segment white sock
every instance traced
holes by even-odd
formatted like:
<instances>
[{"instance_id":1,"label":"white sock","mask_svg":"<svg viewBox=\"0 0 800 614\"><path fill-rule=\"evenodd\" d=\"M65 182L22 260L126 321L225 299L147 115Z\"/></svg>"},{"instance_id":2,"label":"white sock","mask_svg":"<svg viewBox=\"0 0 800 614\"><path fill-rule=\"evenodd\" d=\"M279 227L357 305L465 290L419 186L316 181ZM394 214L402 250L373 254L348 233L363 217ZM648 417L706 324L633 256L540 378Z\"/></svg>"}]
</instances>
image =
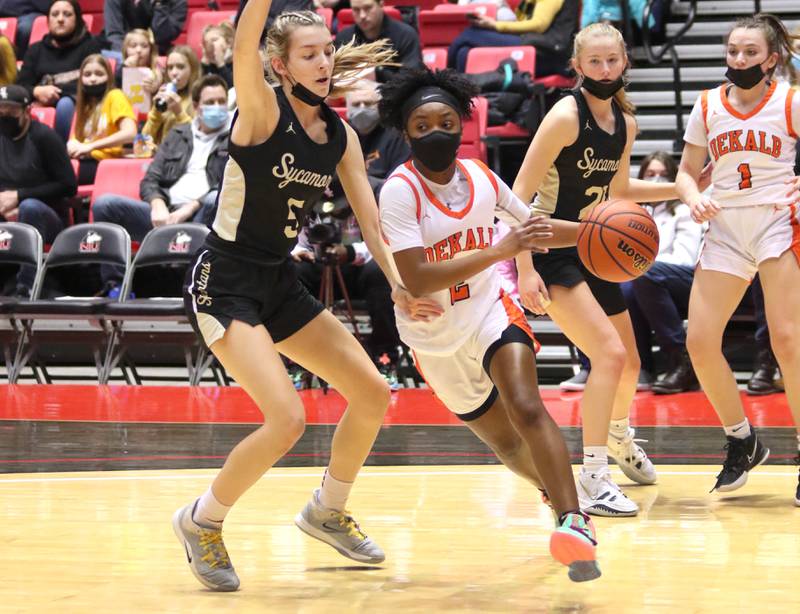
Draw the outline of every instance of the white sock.
<instances>
[{"instance_id":1,"label":"white sock","mask_svg":"<svg viewBox=\"0 0 800 614\"><path fill-rule=\"evenodd\" d=\"M629 427L629 417L625 416L627 417L617 420L610 420L610 426L609 431L615 438L620 439L624 438L627 434Z\"/></svg>"},{"instance_id":2,"label":"white sock","mask_svg":"<svg viewBox=\"0 0 800 614\"><path fill-rule=\"evenodd\" d=\"M583 467L586 472L591 473L596 473L608 466L607 451L607 446L585 446L583 449L584 453L583 462Z\"/></svg>"},{"instance_id":3,"label":"white sock","mask_svg":"<svg viewBox=\"0 0 800 614\"><path fill-rule=\"evenodd\" d=\"M196 523L207 528L220 529L225 518L232 506L227 506L219 502L213 493L210 486L207 491L198 499L192 517Z\"/></svg>"},{"instance_id":4,"label":"white sock","mask_svg":"<svg viewBox=\"0 0 800 614\"><path fill-rule=\"evenodd\" d=\"M723 427L726 435L732 437L739 439L745 439L751 435L751 431L748 419L746 417L741 423Z\"/></svg>"},{"instance_id":5,"label":"white sock","mask_svg":"<svg viewBox=\"0 0 800 614\"><path fill-rule=\"evenodd\" d=\"M324 507L338 511L342 511L345 509L347 500L354 482L344 482L336 479L326 470L319 493L319 501Z\"/></svg>"}]
</instances>

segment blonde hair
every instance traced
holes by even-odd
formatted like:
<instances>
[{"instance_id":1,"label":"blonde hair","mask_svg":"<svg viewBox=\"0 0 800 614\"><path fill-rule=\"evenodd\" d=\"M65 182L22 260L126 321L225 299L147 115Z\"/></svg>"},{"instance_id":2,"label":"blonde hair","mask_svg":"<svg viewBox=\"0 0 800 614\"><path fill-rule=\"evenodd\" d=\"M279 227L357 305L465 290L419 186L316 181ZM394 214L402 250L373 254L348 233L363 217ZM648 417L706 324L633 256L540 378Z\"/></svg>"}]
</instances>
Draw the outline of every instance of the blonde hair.
<instances>
[{"instance_id":1,"label":"blonde hair","mask_svg":"<svg viewBox=\"0 0 800 614\"><path fill-rule=\"evenodd\" d=\"M13 44L6 36L0 35L0 85L8 85L16 82L17 75L16 58Z\"/></svg>"},{"instance_id":2,"label":"blonde hair","mask_svg":"<svg viewBox=\"0 0 800 614\"><path fill-rule=\"evenodd\" d=\"M232 21L227 20L217 24L209 24L203 28L201 39L203 42L207 33L214 30L219 30L222 36L232 48L234 40L235 30Z\"/></svg>"},{"instance_id":3,"label":"blonde hair","mask_svg":"<svg viewBox=\"0 0 800 614\"><path fill-rule=\"evenodd\" d=\"M584 48L588 43L590 38L605 36L612 38L619 44L625 59L626 66L623 72L623 76L626 84L625 73L627 69L628 59L624 39L620 31L608 23L599 22L590 25L579 31L575 38L573 47L572 62L573 66L577 65L577 60ZM635 114L635 107L628 99L624 87L614 93L614 99L620 107L622 111L631 115ZM580 88L583 81L583 76L579 74L577 80L576 89Z\"/></svg>"},{"instance_id":4,"label":"blonde hair","mask_svg":"<svg viewBox=\"0 0 800 614\"><path fill-rule=\"evenodd\" d=\"M401 66L392 61L396 54L385 38L367 44L357 45L354 39L335 50L333 59L332 86L328 97L339 98L356 87L357 78L364 69L382 66ZM266 42L267 72L271 81L281 84L281 77L274 70L271 63L271 58L280 58L285 65L288 61L290 39L293 32L300 27L307 26L321 27L328 31L326 24L321 16L311 11L292 11L282 13L276 18L268 32Z\"/></svg>"},{"instance_id":5,"label":"blonde hair","mask_svg":"<svg viewBox=\"0 0 800 614\"><path fill-rule=\"evenodd\" d=\"M190 72L186 87L178 91L179 96L183 98L189 95L194 84L201 77L201 68L199 59L192 48L187 45L175 45L167 52L167 67L169 63L168 57L174 53L182 55L190 67ZM165 80L169 80L168 67L164 69Z\"/></svg>"},{"instance_id":6,"label":"blonde hair","mask_svg":"<svg viewBox=\"0 0 800 614\"><path fill-rule=\"evenodd\" d=\"M128 32L123 39L122 48L123 62L127 55L128 47L136 36L144 37L148 42L150 49L147 66L153 70L157 75L159 71L158 62L158 51L152 31L149 29L136 28Z\"/></svg>"},{"instance_id":7,"label":"blonde hair","mask_svg":"<svg viewBox=\"0 0 800 614\"><path fill-rule=\"evenodd\" d=\"M776 16L765 13L760 13L753 16L749 16L738 19L730 30L726 39L726 44L732 32L737 29L757 29L761 31L767 43L768 54L778 53L778 60L775 67L766 71L767 76L771 77L777 69L786 76L792 84L797 84L798 75L791 62L793 52L793 42L800 40L800 36L789 33L781 20Z\"/></svg>"},{"instance_id":8,"label":"blonde hair","mask_svg":"<svg viewBox=\"0 0 800 614\"><path fill-rule=\"evenodd\" d=\"M114 76L110 64L106 58L100 54L91 54L84 59L80 66L77 90L74 131L76 139L82 142L96 133L100 118L102 103L106 95L115 87ZM106 87L102 98L98 101L86 98L82 78L83 71L88 64L96 63L102 67L107 75ZM89 131L85 130L88 122L91 126Z\"/></svg>"}]
</instances>

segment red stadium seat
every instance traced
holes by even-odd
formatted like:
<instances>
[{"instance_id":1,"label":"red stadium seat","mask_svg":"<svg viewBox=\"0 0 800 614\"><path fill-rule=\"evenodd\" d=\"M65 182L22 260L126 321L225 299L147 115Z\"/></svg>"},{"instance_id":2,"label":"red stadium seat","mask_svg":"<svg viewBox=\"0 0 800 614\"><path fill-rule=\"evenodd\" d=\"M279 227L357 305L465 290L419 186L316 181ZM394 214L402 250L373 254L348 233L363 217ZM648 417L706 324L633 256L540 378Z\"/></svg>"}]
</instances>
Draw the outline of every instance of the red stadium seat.
<instances>
[{"instance_id":1,"label":"red stadium seat","mask_svg":"<svg viewBox=\"0 0 800 614\"><path fill-rule=\"evenodd\" d=\"M35 119L51 128L54 128L55 118L55 108L52 107L31 106L31 116Z\"/></svg>"},{"instance_id":2,"label":"red stadium seat","mask_svg":"<svg viewBox=\"0 0 800 614\"><path fill-rule=\"evenodd\" d=\"M46 15L40 15L34 20L29 41L29 45L42 40L49 31ZM83 17L85 23L88 30L93 32L94 20L94 16L90 14L84 14Z\"/></svg>"},{"instance_id":3,"label":"red stadium seat","mask_svg":"<svg viewBox=\"0 0 800 614\"><path fill-rule=\"evenodd\" d=\"M543 86L549 89L569 89L575 86L575 80L574 78L556 74L552 75L548 75L540 78L535 78L534 82Z\"/></svg>"},{"instance_id":4,"label":"red stadium seat","mask_svg":"<svg viewBox=\"0 0 800 614\"><path fill-rule=\"evenodd\" d=\"M427 48L422 50L423 61L426 67L432 70L439 70L447 68L447 49L442 47L435 47L433 48Z\"/></svg>"},{"instance_id":5,"label":"red stadium seat","mask_svg":"<svg viewBox=\"0 0 800 614\"><path fill-rule=\"evenodd\" d=\"M471 24L466 14L478 12L472 6L454 7L447 9L420 10L418 18L419 34L422 47L448 47L458 35ZM480 5L486 9L486 15L490 17L496 16L496 6Z\"/></svg>"},{"instance_id":6,"label":"red stadium seat","mask_svg":"<svg viewBox=\"0 0 800 614\"><path fill-rule=\"evenodd\" d=\"M462 126L462 141L458 151L458 156L462 158L477 158L484 162L487 160L487 146L483 138L486 134L488 119L488 102L486 98L480 97L475 97L472 117L464 122Z\"/></svg>"},{"instance_id":7,"label":"red stadium seat","mask_svg":"<svg viewBox=\"0 0 800 614\"><path fill-rule=\"evenodd\" d=\"M189 18L187 30L186 44L190 46L195 52L199 58L202 57L202 33L204 28L209 25L217 25L227 20L232 21L237 11L195 11Z\"/></svg>"},{"instance_id":8,"label":"red stadium seat","mask_svg":"<svg viewBox=\"0 0 800 614\"><path fill-rule=\"evenodd\" d=\"M497 10L497 5L492 3L481 4L475 3L476 4L463 5L445 3L434 6L433 10L437 11L455 13L472 13L493 18L496 18Z\"/></svg>"},{"instance_id":9,"label":"red stadium seat","mask_svg":"<svg viewBox=\"0 0 800 614\"><path fill-rule=\"evenodd\" d=\"M338 23L337 31L340 31L344 28L354 24L355 23L352 10L351 8L340 9L337 15ZM385 15L400 22L402 19L400 12L398 9L392 6L384 6L384 11Z\"/></svg>"},{"instance_id":10,"label":"red stadium seat","mask_svg":"<svg viewBox=\"0 0 800 614\"><path fill-rule=\"evenodd\" d=\"M333 30L333 20L334 14L331 8L322 7L318 7L315 12L322 17L325 22L327 28L332 32Z\"/></svg>"},{"instance_id":11,"label":"red stadium seat","mask_svg":"<svg viewBox=\"0 0 800 614\"><path fill-rule=\"evenodd\" d=\"M118 158L101 160L98 165L92 194L90 207L98 197L108 193L116 194L135 199L140 199L140 184L152 159L140 158ZM92 220L92 214L90 208L90 220Z\"/></svg>"},{"instance_id":12,"label":"red stadium seat","mask_svg":"<svg viewBox=\"0 0 800 614\"><path fill-rule=\"evenodd\" d=\"M15 38L17 26L17 19L12 17L2 17L0 20L0 34L5 36L15 45Z\"/></svg>"},{"instance_id":13,"label":"red stadium seat","mask_svg":"<svg viewBox=\"0 0 800 614\"><path fill-rule=\"evenodd\" d=\"M419 10L431 10L447 0L404 0L401 5L408 6L418 7Z\"/></svg>"},{"instance_id":14,"label":"red stadium seat","mask_svg":"<svg viewBox=\"0 0 800 614\"><path fill-rule=\"evenodd\" d=\"M342 119L346 121L347 121L347 108L345 107L331 107L332 110L337 113L338 116Z\"/></svg>"}]
</instances>

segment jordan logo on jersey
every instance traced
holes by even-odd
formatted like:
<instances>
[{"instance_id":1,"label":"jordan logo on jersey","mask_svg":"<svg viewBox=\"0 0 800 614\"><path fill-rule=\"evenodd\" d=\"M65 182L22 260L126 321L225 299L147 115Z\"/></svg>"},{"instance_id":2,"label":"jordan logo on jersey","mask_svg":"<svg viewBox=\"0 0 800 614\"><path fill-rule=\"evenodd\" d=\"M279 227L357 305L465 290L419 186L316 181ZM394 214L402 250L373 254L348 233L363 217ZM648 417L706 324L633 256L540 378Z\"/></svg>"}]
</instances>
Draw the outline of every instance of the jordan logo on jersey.
<instances>
[{"instance_id":1,"label":"jordan logo on jersey","mask_svg":"<svg viewBox=\"0 0 800 614\"><path fill-rule=\"evenodd\" d=\"M425 248L425 254L428 262L438 262L452 259L457 253L479 249L480 250L488 248L492 243L494 227L478 227L457 232L442 240L437 242L431 248Z\"/></svg>"},{"instance_id":2,"label":"jordan logo on jersey","mask_svg":"<svg viewBox=\"0 0 800 614\"><path fill-rule=\"evenodd\" d=\"M618 159L594 158L594 149L588 146L584 151L583 159L577 163L577 169L585 171L582 176L585 179L589 177L596 171L608 171L615 172L618 170L620 162Z\"/></svg>"},{"instance_id":3,"label":"jordan logo on jersey","mask_svg":"<svg viewBox=\"0 0 800 614\"><path fill-rule=\"evenodd\" d=\"M296 133L293 127L293 122L290 122L290 123L285 132L287 134L291 133L292 134L296 134Z\"/></svg>"},{"instance_id":4,"label":"jordan logo on jersey","mask_svg":"<svg viewBox=\"0 0 800 614\"><path fill-rule=\"evenodd\" d=\"M734 130L721 133L709 140L709 147L714 161L729 153L744 151L756 151L777 158L781 155L781 138L776 135L769 135L764 131L757 131L747 129L746 136L743 130Z\"/></svg>"},{"instance_id":5,"label":"jordan logo on jersey","mask_svg":"<svg viewBox=\"0 0 800 614\"><path fill-rule=\"evenodd\" d=\"M292 182L312 186L319 188L327 188L332 180L332 175L324 175L311 171L295 168L293 165L296 157L291 153L286 153L281 157L281 166L274 166L272 170L273 175L278 179L284 179L279 183L278 188L282 189Z\"/></svg>"}]
</instances>

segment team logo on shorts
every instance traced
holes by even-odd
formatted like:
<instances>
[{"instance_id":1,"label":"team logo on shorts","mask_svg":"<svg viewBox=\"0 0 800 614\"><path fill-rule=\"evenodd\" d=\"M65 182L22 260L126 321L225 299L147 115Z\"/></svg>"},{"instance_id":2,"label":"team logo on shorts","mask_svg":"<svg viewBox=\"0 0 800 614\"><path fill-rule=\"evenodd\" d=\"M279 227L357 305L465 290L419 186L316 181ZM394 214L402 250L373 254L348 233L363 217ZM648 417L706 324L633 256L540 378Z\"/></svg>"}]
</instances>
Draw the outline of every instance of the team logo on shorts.
<instances>
[{"instance_id":1,"label":"team logo on shorts","mask_svg":"<svg viewBox=\"0 0 800 614\"><path fill-rule=\"evenodd\" d=\"M207 290L211 268L210 262L202 262L200 266L200 272L198 277L196 286L197 290L197 296L196 301L198 305L205 306L209 306L213 303L211 297L207 294Z\"/></svg>"},{"instance_id":2,"label":"team logo on shorts","mask_svg":"<svg viewBox=\"0 0 800 614\"><path fill-rule=\"evenodd\" d=\"M189 252L192 241L192 237L187 233L183 231L179 231L171 240L168 246L168 252L171 253L185 254Z\"/></svg>"},{"instance_id":3,"label":"team logo on shorts","mask_svg":"<svg viewBox=\"0 0 800 614\"><path fill-rule=\"evenodd\" d=\"M2 230L0 233L0 251L7 251L11 249L13 237L13 234L7 230Z\"/></svg>"},{"instance_id":4,"label":"team logo on shorts","mask_svg":"<svg viewBox=\"0 0 800 614\"><path fill-rule=\"evenodd\" d=\"M79 253L99 253L103 237L98 233L96 231L90 230L82 239L79 245Z\"/></svg>"}]
</instances>

